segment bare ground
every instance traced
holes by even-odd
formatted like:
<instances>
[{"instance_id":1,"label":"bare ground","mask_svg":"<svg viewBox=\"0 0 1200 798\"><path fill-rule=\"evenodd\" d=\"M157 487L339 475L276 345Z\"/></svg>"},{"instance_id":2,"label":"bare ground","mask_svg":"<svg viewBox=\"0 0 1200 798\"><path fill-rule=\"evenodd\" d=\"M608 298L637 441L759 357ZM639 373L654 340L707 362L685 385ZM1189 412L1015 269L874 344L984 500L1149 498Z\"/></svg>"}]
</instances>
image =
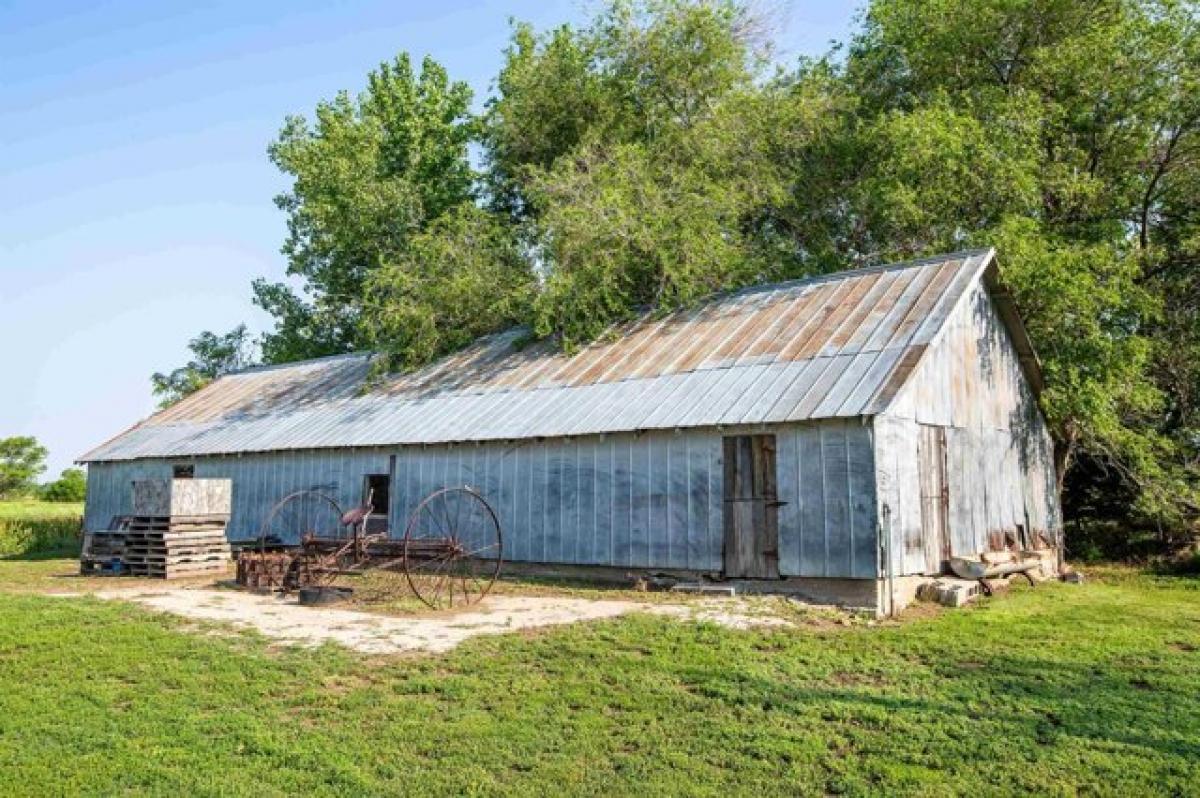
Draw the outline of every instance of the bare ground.
<instances>
[{"instance_id":1,"label":"bare ground","mask_svg":"<svg viewBox=\"0 0 1200 798\"><path fill-rule=\"evenodd\" d=\"M300 606L295 599L230 590L190 587L134 587L98 591L95 595L104 599L128 601L190 619L224 622L239 628L251 629L282 643L313 647L329 641L363 653L443 652L476 635L509 633L520 630L609 618L633 612L644 612L690 621L708 621L732 628L791 625L791 621L765 609L761 601L732 598L710 599L677 604L610 599L507 595L490 596L478 605L456 611L399 617L339 608Z\"/></svg>"}]
</instances>

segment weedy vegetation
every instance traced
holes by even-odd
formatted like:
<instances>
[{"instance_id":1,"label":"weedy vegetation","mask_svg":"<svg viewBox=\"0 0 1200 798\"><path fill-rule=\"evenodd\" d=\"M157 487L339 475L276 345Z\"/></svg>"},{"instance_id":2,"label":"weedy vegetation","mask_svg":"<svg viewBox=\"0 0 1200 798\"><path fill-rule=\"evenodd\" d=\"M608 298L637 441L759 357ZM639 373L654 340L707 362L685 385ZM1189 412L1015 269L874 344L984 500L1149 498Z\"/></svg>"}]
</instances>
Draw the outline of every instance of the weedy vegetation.
<instances>
[{"instance_id":1,"label":"weedy vegetation","mask_svg":"<svg viewBox=\"0 0 1200 798\"><path fill-rule=\"evenodd\" d=\"M35 500L18 500L14 501L0 501L0 557L38 555L77 555L81 540L80 533L83 505L79 503L44 502Z\"/></svg>"}]
</instances>

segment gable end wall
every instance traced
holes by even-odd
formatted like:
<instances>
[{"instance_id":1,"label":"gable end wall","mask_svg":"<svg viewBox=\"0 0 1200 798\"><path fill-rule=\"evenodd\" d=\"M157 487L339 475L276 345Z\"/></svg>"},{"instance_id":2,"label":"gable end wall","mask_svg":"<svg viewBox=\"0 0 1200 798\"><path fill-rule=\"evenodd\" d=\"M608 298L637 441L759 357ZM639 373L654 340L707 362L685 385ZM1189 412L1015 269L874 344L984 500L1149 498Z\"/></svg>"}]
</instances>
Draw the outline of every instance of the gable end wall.
<instances>
[{"instance_id":1,"label":"gable end wall","mask_svg":"<svg viewBox=\"0 0 1200 798\"><path fill-rule=\"evenodd\" d=\"M1017 524L1057 542L1062 519L1056 492L1052 440L1016 350L982 278L969 289L893 404L875 422L881 529L889 529L896 574L913 574L926 572L917 462L919 423L946 427L951 553L956 556L969 556L1000 547L1006 534L1015 532Z\"/></svg>"}]
</instances>

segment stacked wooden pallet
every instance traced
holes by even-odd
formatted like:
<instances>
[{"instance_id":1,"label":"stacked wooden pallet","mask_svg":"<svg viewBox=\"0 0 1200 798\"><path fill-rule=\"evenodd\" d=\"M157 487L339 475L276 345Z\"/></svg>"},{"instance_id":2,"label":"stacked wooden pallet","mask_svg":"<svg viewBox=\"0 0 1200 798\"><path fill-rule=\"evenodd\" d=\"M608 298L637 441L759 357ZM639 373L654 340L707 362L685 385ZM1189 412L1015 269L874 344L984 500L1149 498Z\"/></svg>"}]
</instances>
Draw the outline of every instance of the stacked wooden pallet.
<instances>
[{"instance_id":1,"label":"stacked wooden pallet","mask_svg":"<svg viewBox=\"0 0 1200 798\"><path fill-rule=\"evenodd\" d=\"M125 533L114 523L114 531L96 532L85 534L82 547L80 561L80 573L86 575L117 574L122 573L125 550Z\"/></svg>"},{"instance_id":2,"label":"stacked wooden pallet","mask_svg":"<svg viewBox=\"0 0 1200 798\"><path fill-rule=\"evenodd\" d=\"M209 516L133 516L124 535L124 553L122 559L131 575L165 578L196 576L225 569L230 561L230 547L226 535L227 515Z\"/></svg>"}]
</instances>

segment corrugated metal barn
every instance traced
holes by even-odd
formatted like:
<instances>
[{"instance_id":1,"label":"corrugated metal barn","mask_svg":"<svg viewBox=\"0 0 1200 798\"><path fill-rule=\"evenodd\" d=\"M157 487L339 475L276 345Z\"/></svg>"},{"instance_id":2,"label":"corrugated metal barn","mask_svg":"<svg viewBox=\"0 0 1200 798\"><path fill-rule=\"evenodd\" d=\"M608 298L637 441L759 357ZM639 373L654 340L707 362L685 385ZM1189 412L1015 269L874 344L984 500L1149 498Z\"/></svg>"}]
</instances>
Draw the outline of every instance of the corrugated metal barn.
<instances>
[{"instance_id":1,"label":"corrugated metal barn","mask_svg":"<svg viewBox=\"0 0 1200 798\"><path fill-rule=\"evenodd\" d=\"M473 484L488 498L502 520L506 561L628 572L632 569L716 573L732 578L781 580L815 597L879 607L887 582L941 570L946 559L1019 543L1056 542L1060 528L1051 440L1036 400L1041 381L1037 360L988 249L744 290L671 315L640 317L572 356L545 342L524 346L521 330L492 336L425 369L368 384L370 355L349 355L230 374L81 457L88 466L87 528L99 531L130 510L132 480L185 474L233 479L232 539L252 539L272 504L290 491L319 487L347 507L361 503L368 483L385 489L390 528L402 534L408 514L427 493L447 485Z\"/></svg>"}]
</instances>

